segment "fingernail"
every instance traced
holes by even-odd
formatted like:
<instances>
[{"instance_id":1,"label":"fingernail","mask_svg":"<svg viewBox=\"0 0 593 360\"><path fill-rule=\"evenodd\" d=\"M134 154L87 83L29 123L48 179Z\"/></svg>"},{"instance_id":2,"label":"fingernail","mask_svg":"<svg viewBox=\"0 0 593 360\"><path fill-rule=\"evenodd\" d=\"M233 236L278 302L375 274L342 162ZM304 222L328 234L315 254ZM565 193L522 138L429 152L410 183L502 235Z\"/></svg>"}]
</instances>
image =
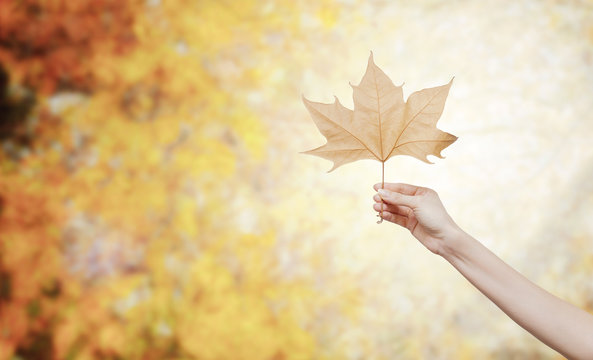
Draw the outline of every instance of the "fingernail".
<instances>
[{"instance_id":1,"label":"fingernail","mask_svg":"<svg viewBox=\"0 0 593 360\"><path fill-rule=\"evenodd\" d=\"M383 189L379 189L378 192L381 197L384 197L389 196L389 191Z\"/></svg>"}]
</instances>

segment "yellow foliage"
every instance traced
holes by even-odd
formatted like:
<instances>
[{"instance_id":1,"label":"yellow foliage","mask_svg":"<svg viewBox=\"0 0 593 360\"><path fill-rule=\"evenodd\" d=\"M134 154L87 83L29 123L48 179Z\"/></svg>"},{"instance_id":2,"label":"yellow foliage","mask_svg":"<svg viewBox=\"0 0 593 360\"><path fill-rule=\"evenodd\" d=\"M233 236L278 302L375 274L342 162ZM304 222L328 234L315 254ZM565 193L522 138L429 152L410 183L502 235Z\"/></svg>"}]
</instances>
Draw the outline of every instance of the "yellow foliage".
<instances>
[{"instance_id":1,"label":"yellow foliage","mask_svg":"<svg viewBox=\"0 0 593 360\"><path fill-rule=\"evenodd\" d=\"M266 222L267 210L255 183L270 140L265 123L251 110L245 95L247 89L263 87L281 80L285 70L250 61L271 51L265 37L280 34L287 37L300 37L301 11L318 17L328 29L336 22L337 11L331 1L318 5L314 2L204 1L121 2L107 0L106 4L30 1L48 16L54 16L58 30L72 25L57 14L63 12L66 19L75 14L100 14L99 25L124 11L121 32L87 39L91 46L79 49L80 67L91 78L70 93L61 93L55 85L65 80L59 75L38 82L50 84L42 90L36 114L38 124L31 153L12 163L3 153L1 198L7 202L1 217L5 226L0 243L0 271L10 271L12 302L0 308L0 359L23 355L23 350L52 352L55 359L123 358L128 359L306 359L327 357L311 327L315 306L326 306L329 299L316 299L318 291L304 275L285 276L277 258L278 236ZM26 69L30 66L52 65L51 60L28 64L10 63L14 81L24 81L27 71L42 77L45 69ZM356 291L345 290L338 311L352 317L357 303ZM29 340L43 334L52 346L38 349ZM84 36L71 28L72 37ZM237 220L237 211L247 218Z\"/></svg>"}]
</instances>

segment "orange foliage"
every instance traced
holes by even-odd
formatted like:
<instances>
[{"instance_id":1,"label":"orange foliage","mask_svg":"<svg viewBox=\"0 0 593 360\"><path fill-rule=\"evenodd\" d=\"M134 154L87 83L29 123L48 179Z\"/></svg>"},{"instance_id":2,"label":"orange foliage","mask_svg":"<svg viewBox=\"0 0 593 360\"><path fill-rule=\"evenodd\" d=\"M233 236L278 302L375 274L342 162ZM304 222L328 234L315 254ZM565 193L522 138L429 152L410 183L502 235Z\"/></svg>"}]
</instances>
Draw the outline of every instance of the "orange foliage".
<instances>
[{"instance_id":1,"label":"orange foliage","mask_svg":"<svg viewBox=\"0 0 593 360\"><path fill-rule=\"evenodd\" d=\"M298 18L290 0L274 11L263 11L255 0L222 5L218 1L172 2L29 0L16 2L0 1L0 62L11 76L11 86L37 92L37 107L28 117L33 136L32 145L17 156L1 155L0 274L0 360L17 356L40 359L140 358L267 359L311 358L315 352L314 338L305 330L307 309L314 298L312 290L298 279L284 280L274 259L275 235L271 229L259 229L256 234L238 230L225 203L233 197L228 190L257 175L256 165L266 141L265 129L244 103L221 85L209 63L238 44L265 50L260 38L268 31L297 32ZM252 86L258 81L248 67L237 75Z\"/></svg>"},{"instance_id":2,"label":"orange foliage","mask_svg":"<svg viewBox=\"0 0 593 360\"><path fill-rule=\"evenodd\" d=\"M97 0L69 1L48 1L27 0L23 1L0 1L0 61L8 66L15 81L37 88L46 95L59 87L82 89L89 89L93 86L94 71L85 60L97 51L108 52L113 56L125 54L126 50L135 43L135 37L131 26L134 22L135 12L141 9L141 1Z\"/></svg>"},{"instance_id":3,"label":"orange foliage","mask_svg":"<svg viewBox=\"0 0 593 360\"><path fill-rule=\"evenodd\" d=\"M10 354L20 348L24 354L39 358L45 351L43 343L51 334L54 319L69 291L67 287L71 278L62 265L60 250L59 224L63 221L63 212L55 200L48 194L47 190L35 185L27 186L27 176L18 178L9 176L0 182L0 192L2 196L2 211L0 219L0 228L2 232L0 239L1 254L0 261L0 353Z\"/></svg>"}]
</instances>

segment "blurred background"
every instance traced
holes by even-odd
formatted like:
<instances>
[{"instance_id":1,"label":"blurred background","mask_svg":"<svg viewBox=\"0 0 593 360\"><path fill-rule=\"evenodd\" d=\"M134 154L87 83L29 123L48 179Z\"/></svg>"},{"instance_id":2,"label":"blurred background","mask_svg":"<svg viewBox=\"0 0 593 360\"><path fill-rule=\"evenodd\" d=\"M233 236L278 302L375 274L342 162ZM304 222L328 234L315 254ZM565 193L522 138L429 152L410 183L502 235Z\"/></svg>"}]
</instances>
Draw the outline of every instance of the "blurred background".
<instances>
[{"instance_id":1,"label":"blurred background","mask_svg":"<svg viewBox=\"0 0 593 360\"><path fill-rule=\"evenodd\" d=\"M444 261L428 252L406 231L390 223L376 224L372 185L381 180L380 162L366 160L347 165L327 175L331 162L298 153L325 143L301 101L301 95L318 102L331 102L335 94L345 106L352 108L351 84L360 82L370 53L395 84L405 83L403 95L455 79L438 127L459 137L432 166L408 157L395 157L386 163L386 180L428 186L437 190L452 216L463 228L539 285L587 310L593 311L593 24L593 2L586 0L343 1L0 0L0 359L561 359L519 327L473 288Z\"/></svg>"}]
</instances>

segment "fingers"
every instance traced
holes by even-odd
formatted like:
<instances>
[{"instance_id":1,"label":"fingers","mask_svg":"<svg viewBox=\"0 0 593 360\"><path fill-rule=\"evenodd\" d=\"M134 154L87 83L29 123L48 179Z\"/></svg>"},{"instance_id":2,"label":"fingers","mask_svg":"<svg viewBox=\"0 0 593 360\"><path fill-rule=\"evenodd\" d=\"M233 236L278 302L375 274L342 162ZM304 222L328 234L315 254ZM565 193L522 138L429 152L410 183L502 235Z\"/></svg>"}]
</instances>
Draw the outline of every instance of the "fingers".
<instances>
[{"instance_id":1,"label":"fingers","mask_svg":"<svg viewBox=\"0 0 593 360\"><path fill-rule=\"evenodd\" d=\"M401 215L405 216L409 216L412 211L410 208L403 206L394 205L381 202L381 199L377 194L374 198L376 202L373 206L374 210L379 212L382 211L387 211L392 213Z\"/></svg>"},{"instance_id":2,"label":"fingers","mask_svg":"<svg viewBox=\"0 0 593 360\"><path fill-rule=\"evenodd\" d=\"M384 200L377 193L373 198L376 202L373 207L375 211L379 212L379 216L383 219L394 223L403 227L407 227L410 216L413 212L411 208L406 206L384 202ZM394 194L402 195L398 193L394 193Z\"/></svg>"},{"instance_id":3,"label":"fingers","mask_svg":"<svg viewBox=\"0 0 593 360\"><path fill-rule=\"evenodd\" d=\"M384 189L395 192L398 192L407 195L415 195L420 188L414 185L401 183L384 183ZM382 183L378 183L374 185L374 189L377 191L382 188Z\"/></svg>"},{"instance_id":4,"label":"fingers","mask_svg":"<svg viewBox=\"0 0 593 360\"><path fill-rule=\"evenodd\" d=\"M402 205L414 209L417 205L417 201L416 197L402 194L402 193L391 191L384 189L379 189L378 194L385 203L393 205Z\"/></svg>"}]
</instances>

